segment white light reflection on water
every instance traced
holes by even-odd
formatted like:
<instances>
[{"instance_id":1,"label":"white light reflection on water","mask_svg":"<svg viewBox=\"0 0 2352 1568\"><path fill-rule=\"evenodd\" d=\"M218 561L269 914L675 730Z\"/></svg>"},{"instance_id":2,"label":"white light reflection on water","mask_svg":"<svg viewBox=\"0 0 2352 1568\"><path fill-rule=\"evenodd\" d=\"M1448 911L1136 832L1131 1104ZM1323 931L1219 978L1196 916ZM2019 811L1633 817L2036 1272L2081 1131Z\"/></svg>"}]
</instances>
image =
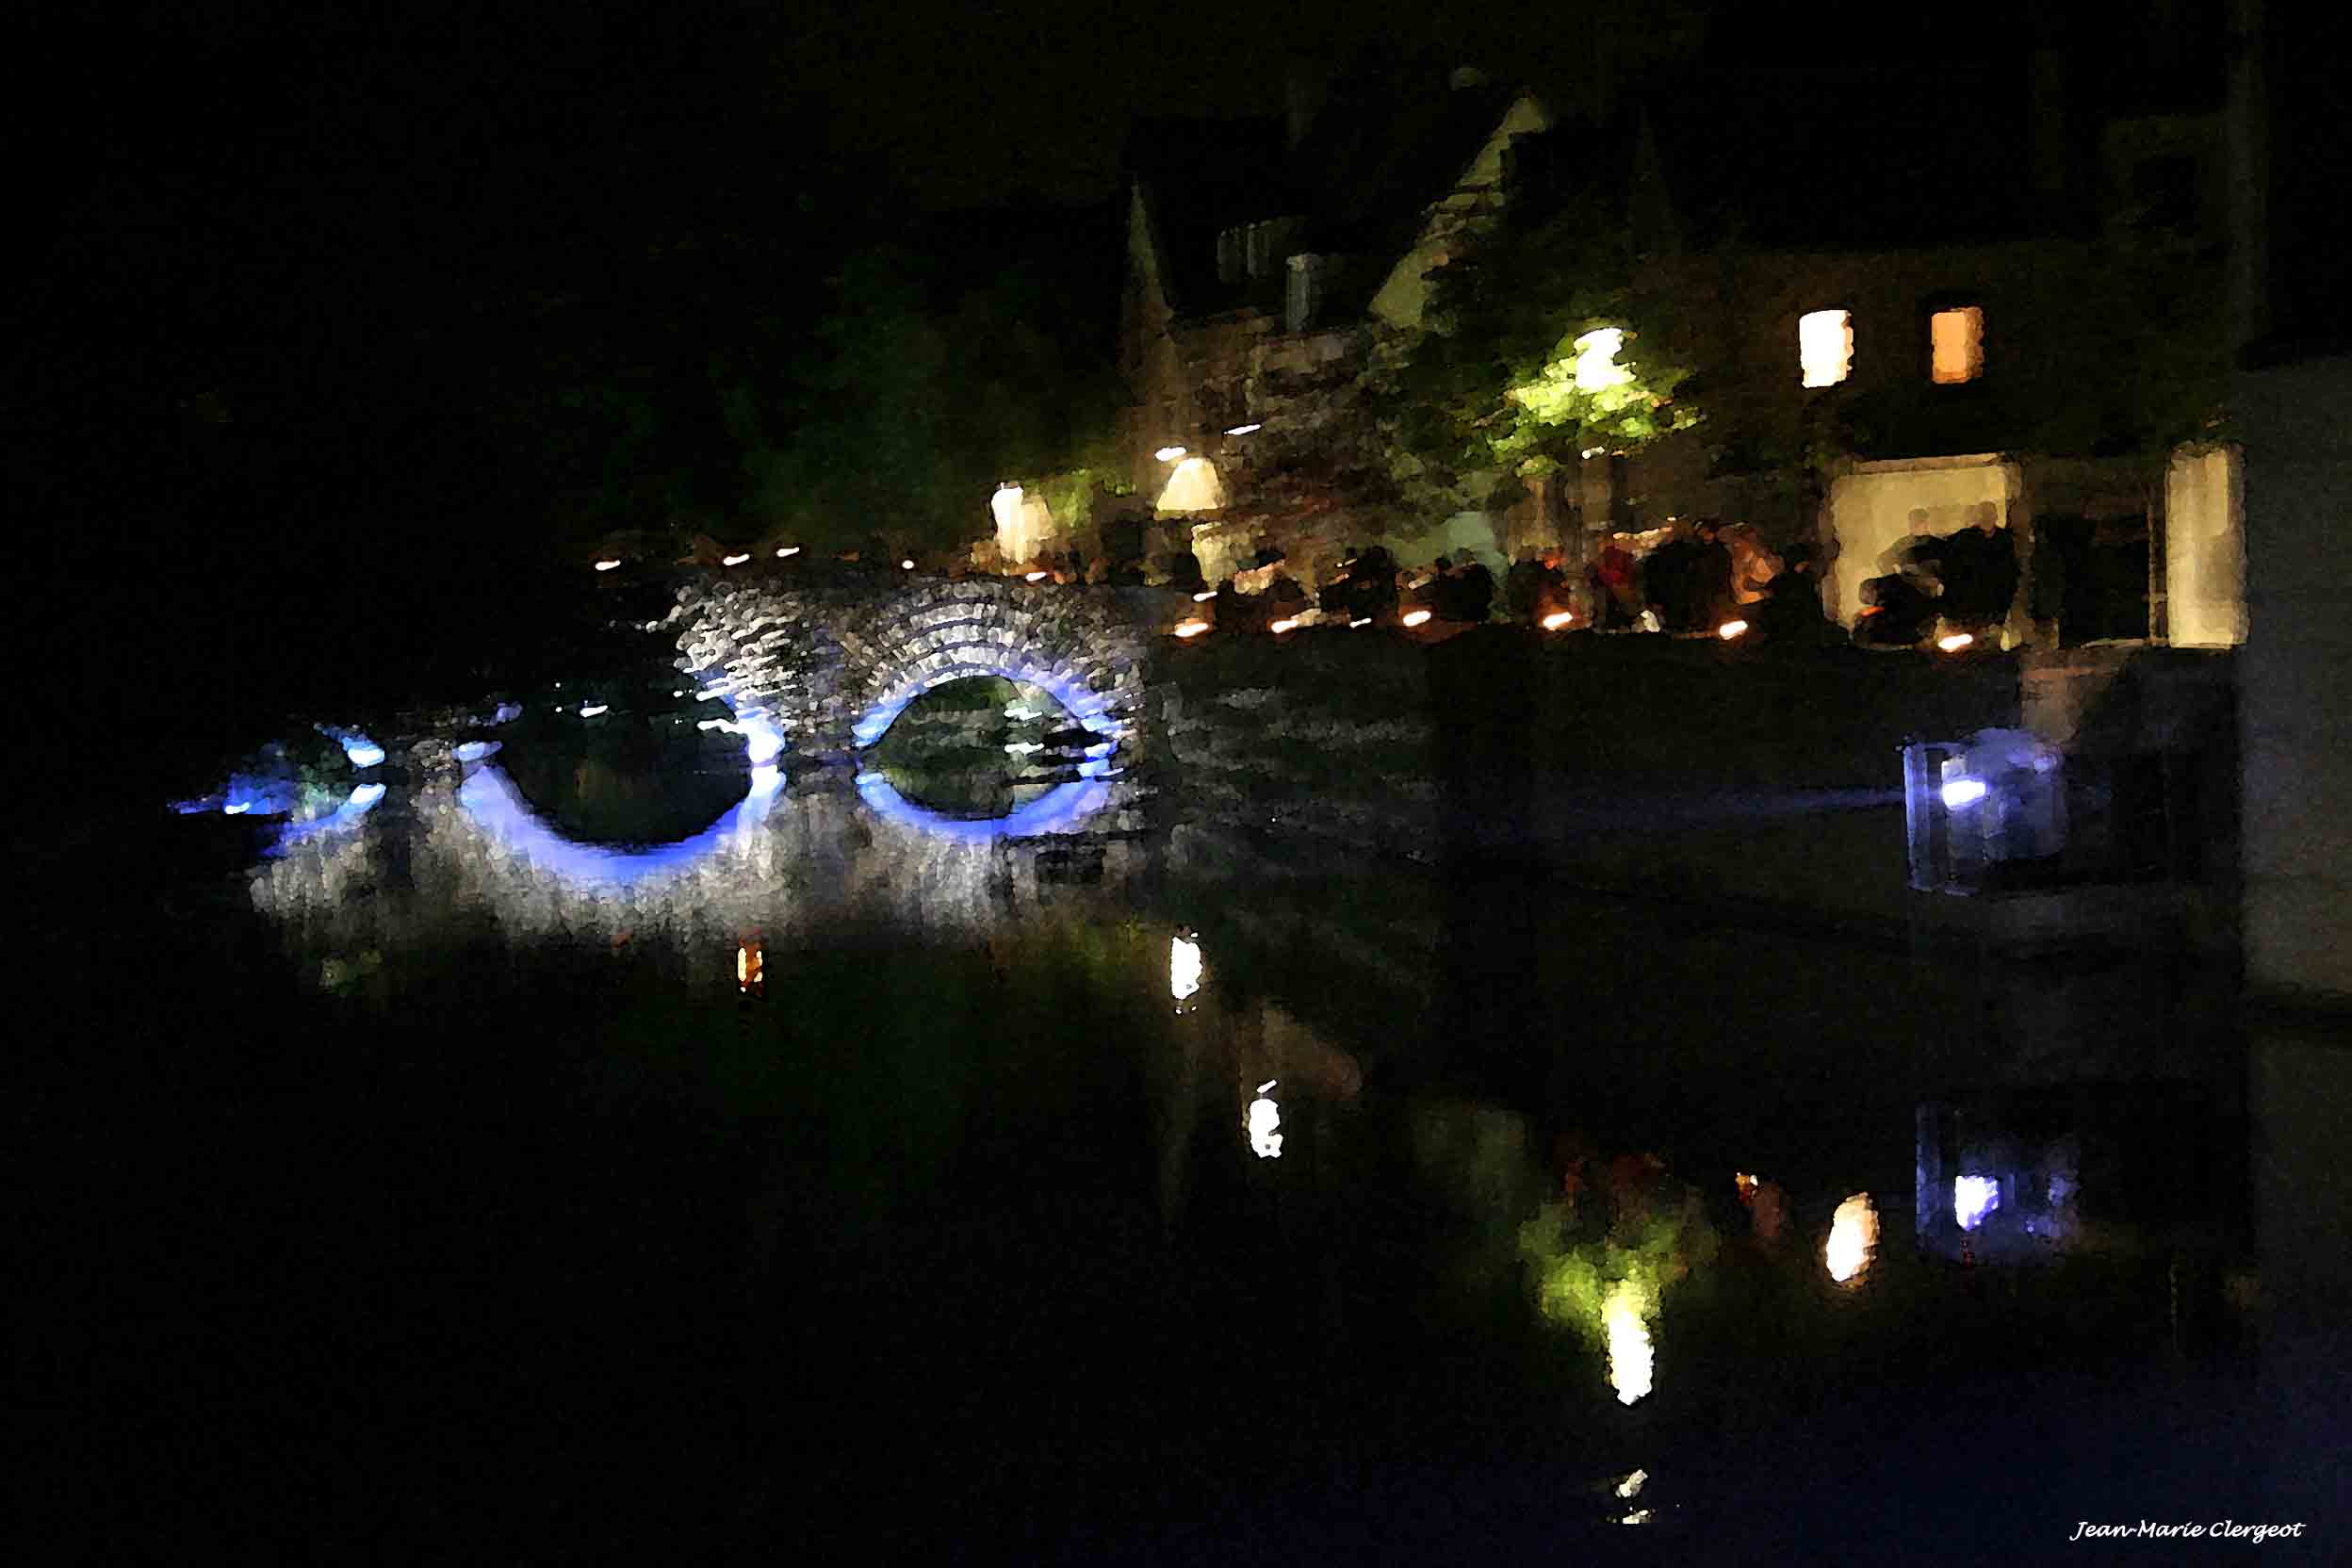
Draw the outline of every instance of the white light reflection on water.
<instances>
[{"instance_id":1,"label":"white light reflection on water","mask_svg":"<svg viewBox=\"0 0 2352 1568\"><path fill-rule=\"evenodd\" d=\"M1280 1080L1270 1080L1258 1086L1257 1097L1249 1104L1246 1126L1251 1148L1260 1158L1281 1158L1283 1139L1280 1131L1281 1121L1279 1107L1267 1095Z\"/></svg>"},{"instance_id":2,"label":"white light reflection on water","mask_svg":"<svg viewBox=\"0 0 2352 1568\"><path fill-rule=\"evenodd\" d=\"M1842 1201L1837 1209L1824 1250L1825 1265L1833 1280L1842 1283L1854 1283L1867 1273L1875 1251L1879 1231L1878 1216L1868 1194L1854 1194Z\"/></svg>"},{"instance_id":3,"label":"white light reflection on water","mask_svg":"<svg viewBox=\"0 0 2352 1568\"><path fill-rule=\"evenodd\" d=\"M1642 1292L1629 1281L1621 1281L1612 1287L1603 1304L1603 1323L1607 1334L1609 1380L1620 1402L1629 1406L1652 1392L1655 1351L1649 1330L1642 1315Z\"/></svg>"}]
</instances>

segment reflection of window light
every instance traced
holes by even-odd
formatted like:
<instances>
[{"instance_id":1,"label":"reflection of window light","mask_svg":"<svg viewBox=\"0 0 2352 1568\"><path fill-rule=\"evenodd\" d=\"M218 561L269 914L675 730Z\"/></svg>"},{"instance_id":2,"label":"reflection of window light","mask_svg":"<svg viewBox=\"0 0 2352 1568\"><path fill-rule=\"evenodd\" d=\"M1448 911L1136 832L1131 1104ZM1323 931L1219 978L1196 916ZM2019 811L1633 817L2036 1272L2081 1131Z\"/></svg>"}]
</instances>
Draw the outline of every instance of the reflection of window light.
<instances>
[{"instance_id":1,"label":"reflection of window light","mask_svg":"<svg viewBox=\"0 0 2352 1568\"><path fill-rule=\"evenodd\" d=\"M1962 384L1976 379L1983 371L1983 313L1981 307L1969 306L1933 313L1930 319L1931 342L1931 378L1934 383L1941 384Z\"/></svg>"},{"instance_id":2,"label":"reflection of window light","mask_svg":"<svg viewBox=\"0 0 2352 1568\"><path fill-rule=\"evenodd\" d=\"M1172 998L1181 1001L1186 999L1199 990L1202 973L1202 956L1197 942L1180 936L1171 939L1169 968L1169 982Z\"/></svg>"},{"instance_id":3,"label":"reflection of window light","mask_svg":"<svg viewBox=\"0 0 2352 1568\"><path fill-rule=\"evenodd\" d=\"M1575 339L1574 384L1581 391L1597 391L1628 383L1633 379L1631 371L1618 365L1615 358L1623 349L1625 335L1623 329L1611 327L1587 333Z\"/></svg>"},{"instance_id":4,"label":"reflection of window light","mask_svg":"<svg viewBox=\"0 0 2352 1568\"><path fill-rule=\"evenodd\" d=\"M1964 1175L1954 1179L1953 1200L1955 1219L1963 1230L1972 1231L1982 1224L1985 1217L2000 1208L2000 1188L1997 1179L1980 1175Z\"/></svg>"},{"instance_id":5,"label":"reflection of window light","mask_svg":"<svg viewBox=\"0 0 2352 1568\"><path fill-rule=\"evenodd\" d=\"M1824 310L1804 314L1799 320L1800 353L1804 385L1809 387L1828 386L1843 382L1849 374L1853 353L1853 335L1850 314L1843 310Z\"/></svg>"},{"instance_id":6,"label":"reflection of window light","mask_svg":"<svg viewBox=\"0 0 2352 1568\"><path fill-rule=\"evenodd\" d=\"M1825 1263L1832 1279L1840 1283L1852 1282L1867 1271L1876 1247L1879 1226L1875 1209L1867 1194L1855 1194L1846 1199L1837 1209L1824 1253Z\"/></svg>"},{"instance_id":7,"label":"reflection of window light","mask_svg":"<svg viewBox=\"0 0 2352 1568\"><path fill-rule=\"evenodd\" d=\"M1988 791L1985 783L1980 779L1964 776L1943 783L1940 792L1944 805L1951 809L1962 809L1983 799Z\"/></svg>"},{"instance_id":8,"label":"reflection of window light","mask_svg":"<svg viewBox=\"0 0 2352 1568\"><path fill-rule=\"evenodd\" d=\"M1261 1158L1281 1158L1282 1135L1280 1132L1280 1112L1276 1102L1267 1096L1279 1080L1272 1080L1259 1086L1257 1095L1249 1107L1247 1129L1252 1150Z\"/></svg>"}]
</instances>

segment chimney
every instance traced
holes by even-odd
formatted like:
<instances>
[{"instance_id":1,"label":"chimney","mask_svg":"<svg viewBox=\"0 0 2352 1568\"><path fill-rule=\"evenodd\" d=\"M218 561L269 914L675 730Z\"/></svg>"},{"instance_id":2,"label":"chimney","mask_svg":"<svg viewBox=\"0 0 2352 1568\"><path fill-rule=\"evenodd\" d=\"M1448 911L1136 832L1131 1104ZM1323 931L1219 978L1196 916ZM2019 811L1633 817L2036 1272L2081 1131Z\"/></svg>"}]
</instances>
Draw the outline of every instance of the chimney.
<instances>
[{"instance_id":1,"label":"chimney","mask_svg":"<svg viewBox=\"0 0 2352 1568\"><path fill-rule=\"evenodd\" d=\"M1295 155L1331 97L1331 69L1319 61L1294 59L1287 68L1285 83L1286 120L1286 151Z\"/></svg>"}]
</instances>

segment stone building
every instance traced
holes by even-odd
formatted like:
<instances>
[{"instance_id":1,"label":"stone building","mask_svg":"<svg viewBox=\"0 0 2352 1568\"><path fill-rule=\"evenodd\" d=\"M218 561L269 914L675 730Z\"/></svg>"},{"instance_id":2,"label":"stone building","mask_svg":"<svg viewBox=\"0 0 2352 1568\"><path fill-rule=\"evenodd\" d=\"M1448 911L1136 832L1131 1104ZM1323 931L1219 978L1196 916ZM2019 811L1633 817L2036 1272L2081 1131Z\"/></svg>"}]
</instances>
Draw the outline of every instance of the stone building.
<instances>
[{"instance_id":1,"label":"stone building","mask_svg":"<svg viewBox=\"0 0 2352 1568\"><path fill-rule=\"evenodd\" d=\"M2207 341L2219 389L2229 186L2219 72L2086 91L2087 59L2050 45L1977 66L1942 61L1931 77L1885 70L1707 70L1642 105L1635 219L1654 283L1690 317L1707 422L1638 452L1589 463L1587 526L1645 527L1673 516L1730 515L1825 547L1827 608L1850 623L1862 587L1914 533L1949 534L1989 510L2026 564L2007 636L2013 645L2157 641L2228 646L2242 634L2240 475L2236 450L2217 444L2150 449L2143 428L2160 349L2125 296L2132 260L2191 303L2175 363L2187 367Z\"/></svg>"},{"instance_id":2,"label":"stone building","mask_svg":"<svg viewBox=\"0 0 2352 1568\"><path fill-rule=\"evenodd\" d=\"M1311 580L1355 547L1384 540L1409 564L1449 547L1484 553L1500 565L1513 522L1417 515L1398 502L1358 385L1369 349L1381 334L1418 320L1427 272L1502 195L1508 150L1521 138L1549 129L1553 116L1536 96L1463 70L1426 82L1367 74L1337 78L1302 68L1291 73L1285 114L1240 121L1148 121L1135 126L1126 154L1129 226L1119 356L1131 400L1120 421L1123 457L1139 494L1154 501L1161 552L1193 551L1212 581L1249 565L1265 548L1284 551L1294 572Z\"/></svg>"}]
</instances>

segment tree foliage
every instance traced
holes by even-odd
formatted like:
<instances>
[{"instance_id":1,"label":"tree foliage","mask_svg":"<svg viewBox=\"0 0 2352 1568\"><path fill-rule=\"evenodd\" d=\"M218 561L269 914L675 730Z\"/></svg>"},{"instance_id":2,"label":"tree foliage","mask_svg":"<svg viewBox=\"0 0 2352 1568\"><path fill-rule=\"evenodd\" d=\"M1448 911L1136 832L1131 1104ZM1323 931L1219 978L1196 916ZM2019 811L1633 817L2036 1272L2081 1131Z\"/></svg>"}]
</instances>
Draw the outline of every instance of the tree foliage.
<instances>
[{"instance_id":1,"label":"tree foliage","mask_svg":"<svg viewBox=\"0 0 2352 1568\"><path fill-rule=\"evenodd\" d=\"M1519 189L1499 221L1465 237L1457 253L1429 274L1429 302L1421 327L1385 344L1374 370L1375 408L1394 439L1400 479L1471 498L1499 478L1536 475L1574 463L1589 449L1627 451L1698 422L1700 411L1683 392L1696 362L1677 299L1658 285L1621 206L1597 199L1569 199L1540 206Z\"/></svg>"},{"instance_id":2,"label":"tree foliage","mask_svg":"<svg viewBox=\"0 0 2352 1568\"><path fill-rule=\"evenodd\" d=\"M900 245L858 251L828 282L810 346L794 366L791 386L775 410L744 413L747 524L764 536L790 533L798 541L847 547L885 538L895 547L952 547L987 532L988 498L1003 480L1027 481L1105 464L1116 396L1106 363L1082 336L1054 330L1055 305L1036 277L1013 269L978 280L958 279L939 260Z\"/></svg>"}]
</instances>

